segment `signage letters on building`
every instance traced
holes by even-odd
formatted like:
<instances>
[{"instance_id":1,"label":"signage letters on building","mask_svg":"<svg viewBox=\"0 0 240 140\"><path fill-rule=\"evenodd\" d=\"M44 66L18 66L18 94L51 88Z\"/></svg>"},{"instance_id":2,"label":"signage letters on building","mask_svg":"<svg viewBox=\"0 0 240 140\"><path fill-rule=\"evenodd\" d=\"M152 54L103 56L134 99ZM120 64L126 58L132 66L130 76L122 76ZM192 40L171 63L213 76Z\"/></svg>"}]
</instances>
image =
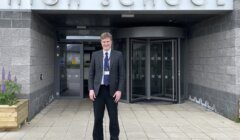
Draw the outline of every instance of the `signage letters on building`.
<instances>
[{"instance_id":1,"label":"signage letters on building","mask_svg":"<svg viewBox=\"0 0 240 140\"><path fill-rule=\"evenodd\" d=\"M165 0L168 5L174 6L179 5L179 0Z\"/></svg>"},{"instance_id":2,"label":"signage letters on building","mask_svg":"<svg viewBox=\"0 0 240 140\"><path fill-rule=\"evenodd\" d=\"M58 0L42 0L44 4L45 3L47 5L52 6L57 4L58 2Z\"/></svg>"},{"instance_id":3,"label":"signage letters on building","mask_svg":"<svg viewBox=\"0 0 240 140\"><path fill-rule=\"evenodd\" d=\"M224 6L225 4L225 0L217 0L217 4L220 6Z\"/></svg>"},{"instance_id":4,"label":"signage letters on building","mask_svg":"<svg viewBox=\"0 0 240 140\"><path fill-rule=\"evenodd\" d=\"M13 0L8 0L8 4L11 5L12 1ZM21 0L17 0L18 2L19 7L21 4Z\"/></svg>"},{"instance_id":5,"label":"signage letters on building","mask_svg":"<svg viewBox=\"0 0 240 140\"><path fill-rule=\"evenodd\" d=\"M198 6L201 6L205 4L205 0L192 0L192 3Z\"/></svg>"},{"instance_id":6,"label":"signage letters on building","mask_svg":"<svg viewBox=\"0 0 240 140\"><path fill-rule=\"evenodd\" d=\"M80 0L68 0L68 6L71 6L71 2L74 1L78 2L77 3L78 8L80 5Z\"/></svg>"},{"instance_id":7,"label":"signage letters on building","mask_svg":"<svg viewBox=\"0 0 240 140\"><path fill-rule=\"evenodd\" d=\"M102 0L101 4L104 6L108 6L110 4L109 0Z\"/></svg>"},{"instance_id":8,"label":"signage letters on building","mask_svg":"<svg viewBox=\"0 0 240 140\"><path fill-rule=\"evenodd\" d=\"M168 10L168 8L170 8L169 10L195 10L196 7L198 7L197 10L233 10L233 1L235 0L0 0L1 1L0 8L1 9L35 9L48 10L51 6L51 9L64 10L102 10L102 6L106 8L104 10L139 10L151 10L155 11L162 10ZM124 8L122 7L128 7L131 9ZM49 8L46 9L46 6L49 6ZM154 6L154 9L150 8ZM14 4L12 3L16 3L19 5ZM91 3L94 1L93 5ZM151 6L151 7L147 7L148 6L146 5ZM80 6L83 5L85 6ZM200 8L203 7L202 9ZM76 8L77 5L77 9Z\"/></svg>"},{"instance_id":9,"label":"signage letters on building","mask_svg":"<svg viewBox=\"0 0 240 140\"><path fill-rule=\"evenodd\" d=\"M134 1L132 0L119 0L120 4L124 6L130 6L134 5ZM206 4L206 0L190 0L193 4L197 6L201 6ZM171 6L175 6L180 4L180 0L165 0L166 3ZM52 6L57 4L59 0L41 0L47 5ZM110 4L110 0L102 0L101 2L102 6L109 6ZM225 4L225 0L216 0L217 5L220 6L224 6ZM145 7L147 2L147 1L151 1L154 7L155 5L155 0L143 0L143 3ZM71 3L73 0L68 0L68 6L71 6ZM78 6L80 6L80 0L75 0L76 1ZM20 5L21 1L22 0L18 0L18 4ZM13 0L9 0L9 5L11 5L11 1Z\"/></svg>"},{"instance_id":10,"label":"signage letters on building","mask_svg":"<svg viewBox=\"0 0 240 140\"><path fill-rule=\"evenodd\" d=\"M134 1L132 0L119 0L122 5L125 6L130 6L134 5Z\"/></svg>"},{"instance_id":11,"label":"signage letters on building","mask_svg":"<svg viewBox=\"0 0 240 140\"><path fill-rule=\"evenodd\" d=\"M155 0L143 0L144 6L146 6L147 2L150 1L151 1L153 6L155 6Z\"/></svg>"}]
</instances>

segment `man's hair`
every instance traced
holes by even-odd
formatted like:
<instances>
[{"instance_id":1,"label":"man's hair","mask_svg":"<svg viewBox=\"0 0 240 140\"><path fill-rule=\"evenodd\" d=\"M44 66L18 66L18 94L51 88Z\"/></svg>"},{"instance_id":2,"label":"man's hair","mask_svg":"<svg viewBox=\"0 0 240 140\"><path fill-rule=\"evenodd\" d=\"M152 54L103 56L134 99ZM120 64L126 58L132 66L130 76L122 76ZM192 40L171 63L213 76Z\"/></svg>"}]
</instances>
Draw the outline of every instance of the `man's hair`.
<instances>
[{"instance_id":1,"label":"man's hair","mask_svg":"<svg viewBox=\"0 0 240 140\"><path fill-rule=\"evenodd\" d=\"M110 38L112 41L112 37L111 33L107 32L105 32L101 34L100 39L102 40L108 38Z\"/></svg>"}]
</instances>

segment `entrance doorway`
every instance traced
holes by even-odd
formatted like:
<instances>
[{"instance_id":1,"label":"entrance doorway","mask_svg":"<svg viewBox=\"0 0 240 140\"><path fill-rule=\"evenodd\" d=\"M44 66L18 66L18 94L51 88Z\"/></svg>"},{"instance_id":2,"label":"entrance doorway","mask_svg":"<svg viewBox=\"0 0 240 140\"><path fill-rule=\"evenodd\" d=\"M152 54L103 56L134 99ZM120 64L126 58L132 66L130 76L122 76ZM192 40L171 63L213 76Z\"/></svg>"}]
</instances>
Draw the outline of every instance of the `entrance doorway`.
<instances>
[{"instance_id":1,"label":"entrance doorway","mask_svg":"<svg viewBox=\"0 0 240 140\"><path fill-rule=\"evenodd\" d=\"M132 102L141 100L146 99L159 99L169 101L177 101L177 97L175 89L176 85L175 76L175 60L177 45L177 40L161 40L153 39L155 40L149 39L131 39L130 52L130 59L131 67L130 71L131 75L131 91L132 93L130 97Z\"/></svg>"},{"instance_id":2,"label":"entrance doorway","mask_svg":"<svg viewBox=\"0 0 240 140\"><path fill-rule=\"evenodd\" d=\"M138 27L134 28L125 28L113 31L113 48L122 52L125 65L126 77L126 87L123 92L123 95L121 99L122 102L134 102L147 99L148 100L153 99L174 102L181 102L183 95L181 91L183 89L180 83L181 78L180 55L181 38L183 35L182 30L178 28L162 27ZM57 66L60 72L55 74L64 79L59 79L60 82L57 90L60 89L59 94L61 96L73 96L81 98L88 98L88 74L91 57L93 52L101 49L100 38L99 36L95 36L95 40L90 38L94 36L77 36L77 40L70 39L60 40L60 46L56 51L61 54L57 58L60 65ZM72 72L72 68L76 68L74 75ZM71 54L71 58L69 58L68 54ZM77 55L77 59L73 58ZM77 86L70 86L75 85Z\"/></svg>"},{"instance_id":3,"label":"entrance doorway","mask_svg":"<svg viewBox=\"0 0 240 140\"><path fill-rule=\"evenodd\" d=\"M67 42L60 42L57 48L57 70L59 74L58 79L59 77L59 92L58 92L60 96L71 97L88 98L88 74L90 63L91 57L93 52L98 50L101 49L100 43L99 40L92 41L94 40L82 41L83 40L74 41L68 38Z\"/></svg>"}]
</instances>

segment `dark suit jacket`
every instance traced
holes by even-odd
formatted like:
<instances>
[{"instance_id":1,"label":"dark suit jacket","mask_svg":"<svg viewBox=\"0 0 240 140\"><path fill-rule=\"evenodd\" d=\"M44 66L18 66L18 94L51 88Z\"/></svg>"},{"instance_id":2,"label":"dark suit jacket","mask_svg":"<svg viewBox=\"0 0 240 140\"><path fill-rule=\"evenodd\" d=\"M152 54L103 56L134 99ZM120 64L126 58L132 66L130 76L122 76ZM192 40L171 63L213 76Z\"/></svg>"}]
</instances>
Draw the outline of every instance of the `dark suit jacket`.
<instances>
[{"instance_id":1,"label":"dark suit jacket","mask_svg":"<svg viewBox=\"0 0 240 140\"><path fill-rule=\"evenodd\" d=\"M110 95L112 95L113 96L116 91L119 91L123 92L124 90L124 86L125 74L124 70L123 57L121 52L111 49L110 60ZM89 90L94 90L94 91L97 97L99 90L103 74L103 50L99 50L101 51L97 51L92 54L92 58L91 60L89 72L88 87Z\"/></svg>"}]
</instances>

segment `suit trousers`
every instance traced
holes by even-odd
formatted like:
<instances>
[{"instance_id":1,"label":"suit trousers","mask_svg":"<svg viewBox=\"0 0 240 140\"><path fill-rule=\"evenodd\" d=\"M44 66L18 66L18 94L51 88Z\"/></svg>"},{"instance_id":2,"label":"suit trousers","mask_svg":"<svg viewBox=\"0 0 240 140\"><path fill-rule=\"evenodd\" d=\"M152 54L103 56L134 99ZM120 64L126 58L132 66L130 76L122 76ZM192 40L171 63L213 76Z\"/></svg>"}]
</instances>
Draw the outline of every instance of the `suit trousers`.
<instances>
[{"instance_id":1,"label":"suit trousers","mask_svg":"<svg viewBox=\"0 0 240 140\"><path fill-rule=\"evenodd\" d=\"M104 140L103 129L103 120L105 108L106 105L109 117L110 125L109 123L110 140L119 140L119 132L118 113L118 108L117 110L118 103L115 103L114 98L110 95L110 91L109 86L107 86L101 85L99 91L99 92L95 100L94 102L93 100L94 116L94 121L93 136L93 140Z\"/></svg>"}]
</instances>

